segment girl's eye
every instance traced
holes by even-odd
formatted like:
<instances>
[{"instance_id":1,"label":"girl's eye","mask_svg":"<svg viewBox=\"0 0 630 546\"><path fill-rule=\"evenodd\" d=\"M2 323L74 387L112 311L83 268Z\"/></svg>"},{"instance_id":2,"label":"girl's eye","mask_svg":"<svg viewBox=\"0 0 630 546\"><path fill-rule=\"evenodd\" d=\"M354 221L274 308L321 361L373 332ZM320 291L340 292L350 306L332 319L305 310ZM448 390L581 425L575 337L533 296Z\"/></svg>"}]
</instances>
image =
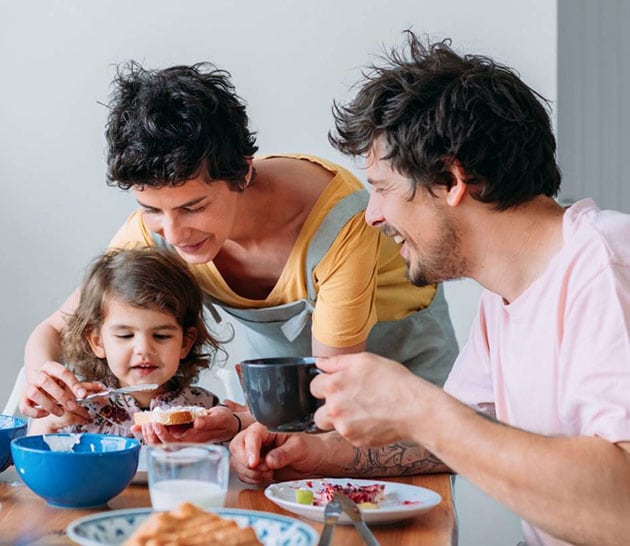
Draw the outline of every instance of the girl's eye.
<instances>
[{"instance_id":1,"label":"girl's eye","mask_svg":"<svg viewBox=\"0 0 630 546\"><path fill-rule=\"evenodd\" d=\"M133 334L117 334L115 337L122 339L129 339L133 337Z\"/></svg>"},{"instance_id":2,"label":"girl's eye","mask_svg":"<svg viewBox=\"0 0 630 546\"><path fill-rule=\"evenodd\" d=\"M168 334L155 334L154 337L159 340L163 340L170 339L172 336Z\"/></svg>"}]
</instances>

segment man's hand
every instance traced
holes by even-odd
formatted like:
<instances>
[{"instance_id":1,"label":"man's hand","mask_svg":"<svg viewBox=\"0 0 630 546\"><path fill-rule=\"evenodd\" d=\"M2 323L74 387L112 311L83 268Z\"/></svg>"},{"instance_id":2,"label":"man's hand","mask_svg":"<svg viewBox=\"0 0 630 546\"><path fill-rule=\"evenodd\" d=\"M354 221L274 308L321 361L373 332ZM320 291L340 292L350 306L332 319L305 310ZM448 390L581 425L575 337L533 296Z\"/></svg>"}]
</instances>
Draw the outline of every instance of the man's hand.
<instances>
[{"instance_id":1,"label":"man's hand","mask_svg":"<svg viewBox=\"0 0 630 546\"><path fill-rule=\"evenodd\" d=\"M262 424L254 423L235 437L230 444L231 464L241 480L248 483L259 485L264 485L274 481L298 479L320 475L324 472L327 459L331 457L330 449L326 449L326 434L315 435L299 434L282 434L270 432Z\"/></svg>"},{"instance_id":2,"label":"man's hand","mask_svg":"<svg viewBox=\"0 0 630 546\"><path fill-rule=\"evenodd\" d=\"M51 414L60 417L68 410L77 416L87 418L88 412L76 402L76 398L82 398L90 392L97 392L103 389L102 385L98 383L80 382L73 373L60 363L52 361L48 361L38 370L27 376L27 382L23 391L19 406L22 414L28 417L41 418Z\"/></svg>"},{"instance_id":3,"label":"man's hand","mask_svg":"<svg viewBox=\"0 0 630 546\"><path fill-rule=\"evenodd\" d=\"M334 429L356 447L373 447L392 444L401 440L414 440L414 430L422 420L420 415L427 411L428 399L438 388L415 376L401 364L370 353L358 353L317 359L317 366L326 373L316 376L311 383L311 391L316 398L325 398L325 404L316 411L314 418L316 425L323 430Z\"/></svg>"}]
</instances>

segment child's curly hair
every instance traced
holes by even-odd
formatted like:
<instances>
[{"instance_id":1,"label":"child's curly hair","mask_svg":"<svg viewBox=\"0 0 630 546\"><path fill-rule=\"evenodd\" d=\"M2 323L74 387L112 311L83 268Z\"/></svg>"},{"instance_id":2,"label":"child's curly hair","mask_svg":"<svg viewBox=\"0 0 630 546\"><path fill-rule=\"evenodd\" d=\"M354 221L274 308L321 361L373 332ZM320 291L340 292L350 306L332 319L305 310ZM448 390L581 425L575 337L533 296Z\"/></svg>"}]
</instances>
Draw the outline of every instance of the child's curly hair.
<instances>
[{"instance_id":1,"label":"child's curly hair","mask_svg":"<svg viewBox=\"0 0 630 546\"><path fill-rule=\"evenodd\" d=\"M202 291L196 280L180 257L168 250L152 247L108 250L94 261L88 271L81 291L79 303L74 313L67 318L67 325L62 334L62 350L69 368L88 381L100 381L109 386L119 386L117 378L112 374L106 360L96 356L88 343L87 335L100 329L105 317L105 303L111 297L141 309L155 309L172 315L185 332L194 327L196 338L187 356L181 360L176 374L170 381L173 388L186 387L196 380L200 371L209 367L209 359L218 347L217 341L210 335L204 323ZM209 349L211 354L205 353Z\"/></svg>"}]
</instances>

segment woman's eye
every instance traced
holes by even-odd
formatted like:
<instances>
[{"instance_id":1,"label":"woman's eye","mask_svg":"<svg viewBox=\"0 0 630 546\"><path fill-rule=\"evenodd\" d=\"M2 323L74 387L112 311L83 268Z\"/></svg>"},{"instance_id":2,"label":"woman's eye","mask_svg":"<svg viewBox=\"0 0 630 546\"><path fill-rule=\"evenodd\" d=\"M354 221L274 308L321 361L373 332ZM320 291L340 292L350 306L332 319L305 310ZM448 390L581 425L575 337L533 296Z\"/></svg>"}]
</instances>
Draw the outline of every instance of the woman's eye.
<instances>
[{"instance_id":1,"label":"woman's eye","mask_svg":"<svg viewBox=\"0 0 630 546\"><path fill-rule=\"evenodd\" d=\"M197 208L187 208L183 209L186 213L193 214L201 212L203 212L208 207L205 205Z\"/></svg>"}]
</instances>

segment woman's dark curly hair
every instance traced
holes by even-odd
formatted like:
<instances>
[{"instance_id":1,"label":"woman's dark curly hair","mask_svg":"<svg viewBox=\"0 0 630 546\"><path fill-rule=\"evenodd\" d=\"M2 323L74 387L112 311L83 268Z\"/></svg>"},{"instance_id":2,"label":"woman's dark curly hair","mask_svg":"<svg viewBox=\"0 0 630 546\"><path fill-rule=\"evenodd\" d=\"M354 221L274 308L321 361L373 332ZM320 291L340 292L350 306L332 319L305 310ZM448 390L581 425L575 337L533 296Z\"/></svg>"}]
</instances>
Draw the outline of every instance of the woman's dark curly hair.
<instances>
[{"instance_id":1,"label":"woman's dark curly hair","mask_svg":"<svg viewBox=\"0 0 630 546\"><path fill-rule=\"evenodd\" d=\"M185 333L192 328L195 332L195 339L189 353L180 362L179 368L170 383L173 388L186 387L196 380L200 371L209 367L209 354L202 352L208 349L214 352L219 345L204 326L202 292L197 282L179 256L167 250L154 247L138 248L108 251L94 261L88 271L81 291L79 303L74 313L67 318L67 325L62 334L62 351L70 369L89 381L100 381L109 386L119 387L118 379L111 373L106 360L96 357L87 340L88 334L99 330L105 318L106 304L109 299L114 298L140 309L154 309L172 315Z\"/></svg>"},{"instance_id":2,"label":"woman's dark curly hair","mask_svg":"<svg viewBox=\"0 0 630 546\"><path fill-rule=\"evenodd\" d=\"M408 51L395 49L384 56L384 66L371 65L363 75L365 79L356 96L348 105L333 104L336 132L329 134L330 143L344 154L359 156L368 154L375 140L381 136L387 153L382 159L390 161L393 169L411 179L413 183L412 194L419 185L431 191L433 184L451 185L452 179L448 169L455 160L462 166L468 184L477 185L472 195L481 202L494 204L495 209L504 210L528 201L539 195L555 196L559 189L561 176L555 158L556 146L547 109L547 101L523 82L513 70L486 57L473 55L460 56L451 49L449 40L424 44L410 31L406 31Z\"/></svg>"},{"instance_id":3,"label":"woman's dark curly hair","mask_svg":"<svg viewBox=\"0 0 630 546\"><path fill-rule=\"evenodd\" d=\"M152 186L179 185L196 176L204 175L208 181L221 180L228 181L233 189L242 191L249 168L248 160L258 149L255 143L255 133L248 130L248 119L244 103L236 93L228 72L218 69L210 63L200 63L189 66L175 66L161 70L148 70L132 61L119 67L113 83L113 91L106 131L108 146L108 183L126 190L134 186Z\"/></svg>"}]
</instances>

